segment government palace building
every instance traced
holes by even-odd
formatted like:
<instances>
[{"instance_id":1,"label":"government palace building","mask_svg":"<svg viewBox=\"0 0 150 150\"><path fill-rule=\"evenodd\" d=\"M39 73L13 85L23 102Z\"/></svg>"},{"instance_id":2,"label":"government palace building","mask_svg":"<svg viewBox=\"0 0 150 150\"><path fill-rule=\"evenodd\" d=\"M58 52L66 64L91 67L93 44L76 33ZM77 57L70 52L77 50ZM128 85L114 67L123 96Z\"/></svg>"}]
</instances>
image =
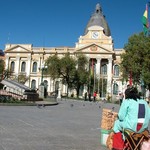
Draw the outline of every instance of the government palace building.
<instances>
[{"instance_id":1,"label":"government palace building","mask_svg":"<svg viewBox=\"0 0 150 150\"><path fill-rule=\"evenodd\" d=\"M103 87L97 91L100 95L100 97L107 97L107 95L114 97L120 92L122 92L125 90L128 83L123 83L120 69L121 55L125 51L122 49L115 49L112 36L107 22L101 8L100 4L97 4L94 12L91 16L85 28L84 34L79 37L77 42L76 42L74 47L69 47L65 46L61 47L35 47L31 44L6 44L4 49L5 57L5 61L6 69L12 71L14 78L21 74L27 75L28 79L25 83L25 85L31 88L38 89L41 83L41 79L43 76L43 80L46 85L47 91L49 95L54 92L55 92L56 88L59 88L61 95L65 95L67 91L66 85L62 84L60 79L54 81L47 74L42 76L41 69L43 66L45 61L48 57L56 54L60 57L62 57L66 54L69 53L72 57L76 58L77 54L82 54L86 57L89 62L89 69L90 67L91 61L94 61L95 69L95 75L99 80L104 81L103 80L107 81L106 88L106 93L103 92ZM88 90L87 85L85 85L80 91L80 96L83 97ZM74 90L69 93L70 94L75 91ZM92 93L95 91L91 91L91 95Z\"/></svg>"}]
</instances>

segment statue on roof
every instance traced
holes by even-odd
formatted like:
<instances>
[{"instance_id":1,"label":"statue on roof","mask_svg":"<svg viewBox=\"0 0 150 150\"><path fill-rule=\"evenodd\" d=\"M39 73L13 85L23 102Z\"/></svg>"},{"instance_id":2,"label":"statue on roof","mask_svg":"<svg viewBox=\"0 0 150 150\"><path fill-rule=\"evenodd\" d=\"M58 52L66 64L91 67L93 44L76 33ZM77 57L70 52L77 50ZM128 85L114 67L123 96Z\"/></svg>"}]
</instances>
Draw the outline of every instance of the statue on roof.
<instances>
[{"instance_id":1,"label":"statue on roof","mask_svg":"<svg viewBox=\"0 0 150 150\"><path fill-rule=\"evenodd\" d=\"M95 13L102 13L102 9L100 5L101 4L97 4L96 6Z\"/></svg>"}]
</instances>

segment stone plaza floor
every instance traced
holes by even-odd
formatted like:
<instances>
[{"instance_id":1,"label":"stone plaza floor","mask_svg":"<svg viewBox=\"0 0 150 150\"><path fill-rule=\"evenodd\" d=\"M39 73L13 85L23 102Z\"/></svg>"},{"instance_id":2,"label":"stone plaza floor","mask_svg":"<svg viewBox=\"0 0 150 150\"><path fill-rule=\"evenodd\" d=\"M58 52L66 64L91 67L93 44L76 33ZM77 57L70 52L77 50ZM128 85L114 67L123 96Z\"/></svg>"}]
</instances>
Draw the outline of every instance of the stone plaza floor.
<instances>
[{"instance_id":1,"label":"stone plaza floor","mask_svg":"<svg viewBox=\"0 0 150 150\"><path fill-rule=\"evenodd\" d=\"M110 108L114 107L114 111L119 111L119 105L103 103L104 102L95 103L86 101L60 100L58 105L48 106L43 107L31 106L0 106L0 150L106 150L107 147L101 146L100 139L100 125L102 109L105 108Z\"/></svg>"}]
</instances>

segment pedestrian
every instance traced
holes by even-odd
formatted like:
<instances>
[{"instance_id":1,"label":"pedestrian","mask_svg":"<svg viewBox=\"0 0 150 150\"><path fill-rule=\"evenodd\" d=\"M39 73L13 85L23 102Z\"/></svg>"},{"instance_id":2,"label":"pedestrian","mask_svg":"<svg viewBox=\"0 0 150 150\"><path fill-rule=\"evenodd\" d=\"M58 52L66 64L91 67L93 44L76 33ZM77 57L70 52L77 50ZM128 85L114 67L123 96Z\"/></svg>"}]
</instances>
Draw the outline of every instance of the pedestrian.
<instances>
[{"instance_id":1,"label":"pedestrian","mask_svg":"<svg viewBox=\"0 0 150 150\"><path fill-rule=\"evenodd\" d=\"M91 101L91 95L90 91L88 95L89 97L89 101Z\"/></svg>"},{"instance_id":2,"label":"pedestrian","mask_svg":"<svg viewBox=\"0 0 150 150\"><path fill-rule=\"evenodd\" d=\"M119 98L120 106L121 106L124 96L122 92L119 93Z\"/></svg>"},{"instance_id":3,"label":"pedestrian","mask_svg":"<svg viewBox=\"0 0 150 150\"><path fill-rule=\"evenodd\" d=\"M87 99L87 92L85 92L85 102Z\"/></svg>"},{"instance_id":4,"label":"pedestrian","mask_svg":"<svg viewBox=\"0 0 150 150\"><path fill-rule=\"evenodd\" d=\"M47 92L47 88L44 87L44 98L46 98L48 94Z\"/></svg>"},{"instance_id":5,"label":"pedestrian","mask_svg":"<svg viewBox=\"0 0 150 150\"><path fill-rule=\"evenodd\" d=\"M95 103L97 94L96 90L93 94L93 100Z\"/></svg>"}]
</instances>

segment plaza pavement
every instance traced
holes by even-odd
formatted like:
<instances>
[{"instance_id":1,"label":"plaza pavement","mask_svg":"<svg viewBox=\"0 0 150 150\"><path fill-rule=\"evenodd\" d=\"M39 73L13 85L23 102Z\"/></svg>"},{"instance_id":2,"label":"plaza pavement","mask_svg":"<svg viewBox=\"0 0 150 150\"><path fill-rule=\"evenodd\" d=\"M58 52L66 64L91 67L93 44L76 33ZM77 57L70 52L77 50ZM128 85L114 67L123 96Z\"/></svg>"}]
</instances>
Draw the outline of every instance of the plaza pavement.
<instances>
[{"instance_id":1,"label":"plaza pavement","mask_svg":"<svg viewBox=\"0 0 150 150\"><path fill-rule=\"evenodd\" d=\"M102 109L105 108L110 108L114 107L114 111L119 111L119 105L104 103L103 102L95 103L87 101L83 101L67 100L58 100L58 105L46 106L39 106L41 107L33 106L0 106L0 150L106 150L107 147L101 146L100 139L100 125Z\"/></svg>"}]
</instances>

